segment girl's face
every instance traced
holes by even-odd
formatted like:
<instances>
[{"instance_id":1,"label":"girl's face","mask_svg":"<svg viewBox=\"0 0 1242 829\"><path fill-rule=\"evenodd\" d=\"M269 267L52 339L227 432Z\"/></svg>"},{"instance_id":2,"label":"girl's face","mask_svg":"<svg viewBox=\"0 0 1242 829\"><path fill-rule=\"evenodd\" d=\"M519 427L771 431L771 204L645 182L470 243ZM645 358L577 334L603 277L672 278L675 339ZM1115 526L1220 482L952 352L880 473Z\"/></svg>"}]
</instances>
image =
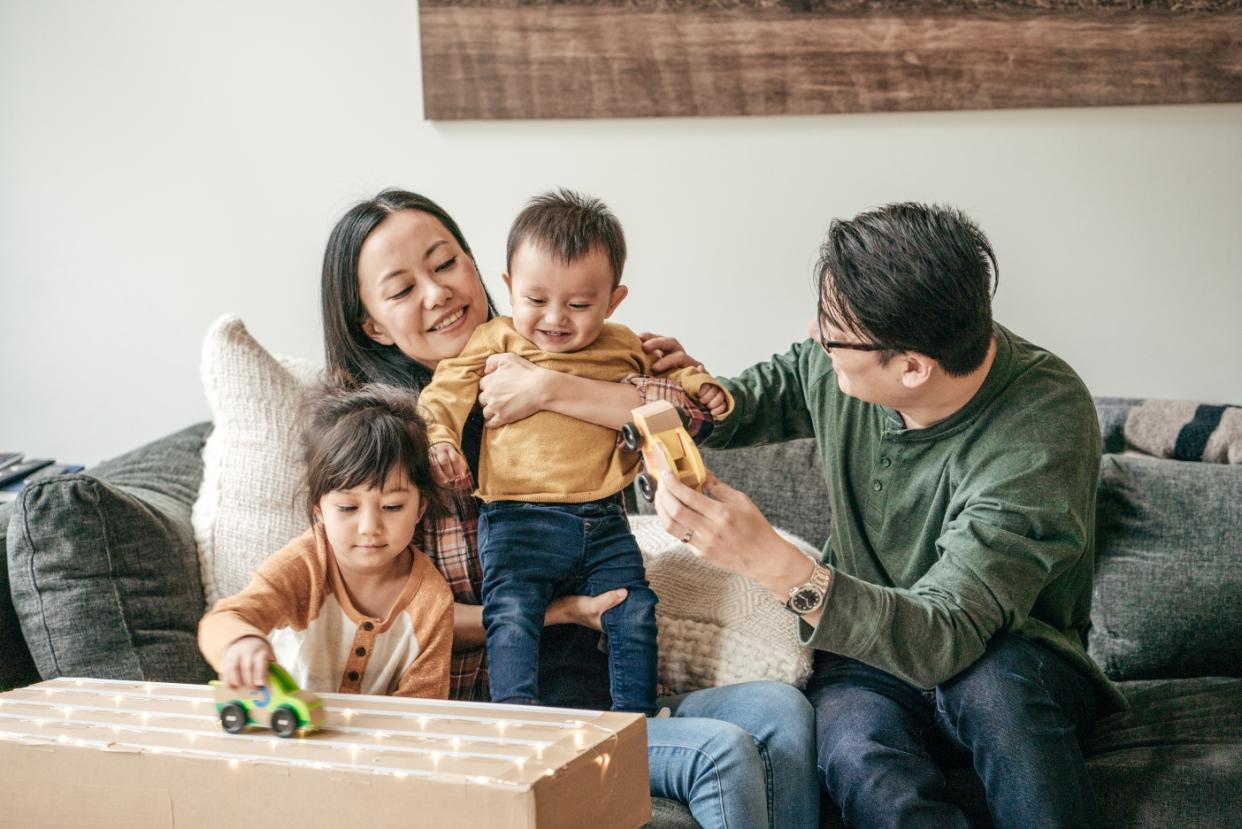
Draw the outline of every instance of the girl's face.
<instances>
[{"instance_id":1,"label":"girl's face","mask_svg":"<svg viewBox=\"0 0 1242 829\"><path fill-rule=\"evenodd\" d=\"M359 293L367 316L361 326L369 338L383 345L396 345L404 355L433 371L440 360L459 356L476 327L487 319L487 300L473 260L438 219L422 211L404 210L391 214L372 231L360 249L358 267Z\"/></svg>"},{"instance_id":2,"label":"girl's face","mask_svg":"<svg viewBox=\"0 0 1242 829\"><path fill-rule=\"evenodd\" d=\"M324 525L329 545L342 570L352 573L383 574L408 549L426 506L418 489L412 484L404 468L395 468L388 473L382 489L371 486L362 486L347 490L333 490L320 498L316 511Z\"/></svg>"}]
</instances>

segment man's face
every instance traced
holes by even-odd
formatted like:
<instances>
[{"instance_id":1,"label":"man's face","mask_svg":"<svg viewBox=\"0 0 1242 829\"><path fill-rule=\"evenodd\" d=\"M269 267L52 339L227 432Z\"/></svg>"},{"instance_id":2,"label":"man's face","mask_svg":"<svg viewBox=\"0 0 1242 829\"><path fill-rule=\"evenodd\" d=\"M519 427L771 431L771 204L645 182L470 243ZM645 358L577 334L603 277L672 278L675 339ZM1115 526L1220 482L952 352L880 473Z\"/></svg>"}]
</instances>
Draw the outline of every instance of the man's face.
<instances>
[{"instance_id":1,"label":"man's face","mask_svg":"<svg viewBox=\"0 0 1242 829\"><path fill-rule=\"evenodd\" d=\"M880 352L827 346L825 350L832 363L839 388L843 393L864 401L894 407L908 395L902 383L903 363L900 359L893 359L883 365ZM822 346L825 342L862 343L866 342L855 334L835 327L821 316L815 327L815 338Z\"/></svg>"}]
</instances>

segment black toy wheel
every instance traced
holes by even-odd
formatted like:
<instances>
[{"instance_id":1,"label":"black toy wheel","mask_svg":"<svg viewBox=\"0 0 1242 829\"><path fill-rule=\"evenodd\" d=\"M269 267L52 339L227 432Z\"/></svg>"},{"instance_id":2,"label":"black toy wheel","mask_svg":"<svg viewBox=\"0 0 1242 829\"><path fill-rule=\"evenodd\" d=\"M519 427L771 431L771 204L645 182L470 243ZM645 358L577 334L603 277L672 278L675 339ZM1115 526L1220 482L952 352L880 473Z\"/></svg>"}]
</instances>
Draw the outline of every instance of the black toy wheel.
<instances>
[{"instance_id":1,"label":"black toy wheel","mask_svg":"<svg viewBox=\"0 0 1242 829\"><path fill-rule=\"evenodd\" d=\"M271 728L274 733L283 738L292 737L299 727L298 718L295 712L287 706L282 706L274 711L271 716Z\"/></svg>"},{"instance_id":2,"label":"black toy wheel","mask_svg":"<svg viewBox=\"0 0 1242 829\"><path fill-rule=\"evenodd\" d=\"M654 500L656 487L654 479L648 473L644 472L637 476L637 482L640 493L646 501L651 502Z\"/></svg>"},{"instance_id":3,"label":"black toy wheel","mask_svg":"<svg viewBox=\"0 0 1242 829\"><path fill-rule=\"evenodd\" d=\"M641 435L634 423L627 423L622 426L621 433L625 448L631 452L635 452L639 451L642 445L642 439Z\"/></svg>"},{"instance_id":4,"label":"black toy wheel","mask_svg":"<svg viewBox=\"0 0 1242 829\"><path fill-rule=\"evenodd\" d=\"M247 723L247 716L244 708L239 704L235 703L231 703L224 706L220 711L220 722L225 731L231 734L238 734L245 730Z\"/></svg>"}]
</instances>

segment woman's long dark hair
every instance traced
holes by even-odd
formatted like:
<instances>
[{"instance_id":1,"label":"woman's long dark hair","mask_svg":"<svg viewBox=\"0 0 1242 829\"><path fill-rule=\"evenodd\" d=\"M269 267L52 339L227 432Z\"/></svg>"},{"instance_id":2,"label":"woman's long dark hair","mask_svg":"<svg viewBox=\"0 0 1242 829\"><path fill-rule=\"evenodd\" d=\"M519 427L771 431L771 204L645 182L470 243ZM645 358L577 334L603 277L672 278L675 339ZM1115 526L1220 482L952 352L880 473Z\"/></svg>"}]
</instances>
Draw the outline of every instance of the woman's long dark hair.
<instances>
[{"instance_id":1,"label":"woman's long dark hair","mask_svg":"<svg viewBox=\"0 0 1242 829\"><path fill-rule=\"evenodd\" d=\"M367 336L362 327L366 312L361 300L358 282L358 263L361 247L377 226L393 213L403 210L415 210L431 215L440 221L474 263L473 253L456 223L446 211L425 196L399 189L386 189L373 198L359 203L346 212L331 231L324 255L321 286L321 307L327 369L338 376L344 375L352 384L381 383L419 391L431 379L431 371L402 353L396 345L381 345ZM490 319L496 313L494 304L484 285Z\"/></svg>"}]
</instances>

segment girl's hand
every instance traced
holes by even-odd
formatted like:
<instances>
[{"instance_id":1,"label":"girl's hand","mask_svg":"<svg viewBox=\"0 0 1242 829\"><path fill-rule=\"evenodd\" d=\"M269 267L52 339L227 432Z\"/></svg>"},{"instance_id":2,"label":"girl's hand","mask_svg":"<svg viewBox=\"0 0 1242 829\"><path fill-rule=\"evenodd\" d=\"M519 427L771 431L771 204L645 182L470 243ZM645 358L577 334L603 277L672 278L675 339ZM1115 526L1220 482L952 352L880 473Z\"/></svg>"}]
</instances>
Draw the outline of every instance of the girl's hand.
<instances>
[{"instance_id":1,"label":"girl's hand","mask_svg":"<svg viewBox=\"0 0 1242 829\"><path fill-rule=\"evenodd\" d=\"M263 637L251 635L240 638L228 646L221 661L220 672L220 680L227 685L250 690L256 690L266 685L267 681L269 663L275 660L275 655L267 639Z\"/></svg>"},{"instance_id":2,"label":"girl's hand","mask_svg":"<svg viewBox=\"0 0 1242 829\"><path fill-rule=\"evenodd\" d=\"M618 588L593 597L577 595L568 595L552 600L545 614L545 625L574 624L602 632L602 615L608 610L618 605L626 599L628 592L625 588Z\"/></svg>"},{"instance_id":3,"label":"girl's hand","mask_svg":"<svg viewBox=\"0 0 1242 829\"><path fill-rule=\"evenodd\" d=\"M470 472L466 461L457 447L449 443L439 443L432 446L429 451L432 468L439 484L456 487L464 480L469 480Z\"/></svg>"},{"instance_id":4,"label":"girl's hand","mask_svg":"<svg viewBox=\"0 0 1242 829\"><path fill-rule=\"evenodd\" d=\"M485 363L484 376L480 379L478 399L483 411L485 425L491 429L527 418L545 408L549 376L556 372L541 368L514 354L492 354Z\"/></svg>"},{"instance_id":5,"label":"girl's hand","mask_svg":"<svg viewBox=\"0 0 1242 829\"><path fill-rule=\"evenodd\" d=\"M699 400L710 412L714 418L719 418L724 415L728 407L728 399L723 389L719 386L712 384L704 384L700 389L698 394Z\"/></svg>"},{"instance_id":6,"label":"girl's hand","mask_svg":"<svg viewBox=\"0 0 1242 829\"><path fill-rule=\"evenodd\" d=\"M701 363L686 353L683 347L677 339L663 336L648 332L641 332L639 337L643 344L643 348L654 360L652 370L659 375L676 369L694 367L702 368Z\"/></svg>"}]
</instances>

